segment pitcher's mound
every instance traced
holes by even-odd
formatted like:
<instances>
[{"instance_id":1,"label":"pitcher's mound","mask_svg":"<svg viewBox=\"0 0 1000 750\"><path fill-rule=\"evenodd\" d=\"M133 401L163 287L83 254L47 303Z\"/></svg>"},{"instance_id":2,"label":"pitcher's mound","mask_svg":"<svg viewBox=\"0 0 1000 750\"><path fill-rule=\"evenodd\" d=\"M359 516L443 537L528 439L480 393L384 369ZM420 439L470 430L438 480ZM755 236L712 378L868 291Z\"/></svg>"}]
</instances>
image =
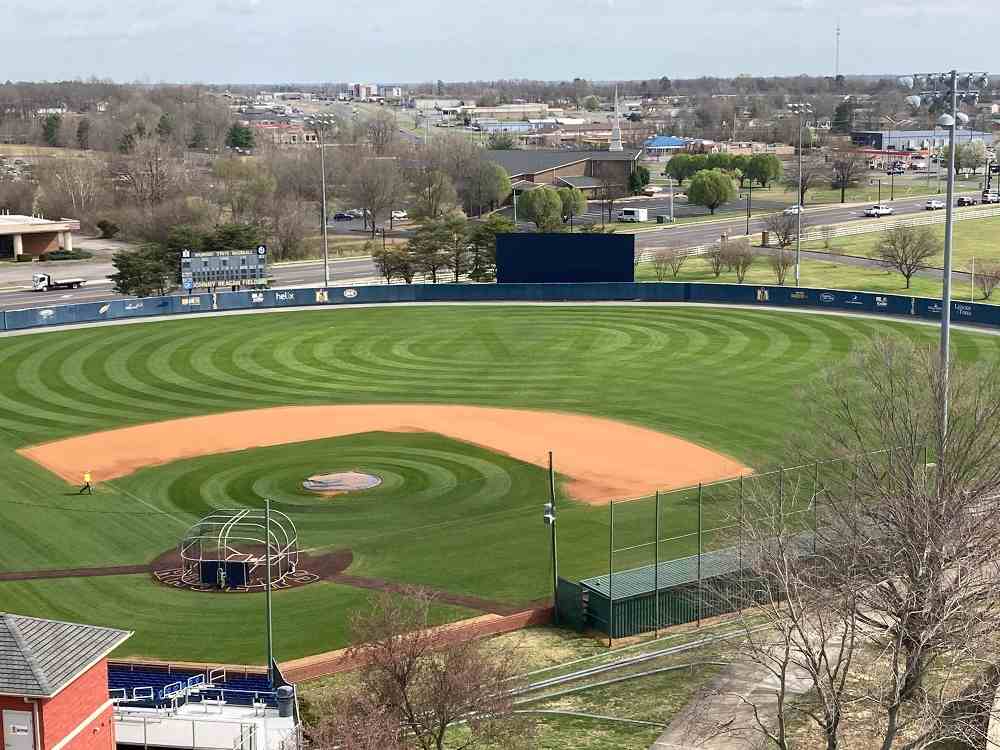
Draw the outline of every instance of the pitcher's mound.
<instances>
[{"instance_id":1,"label":"pitcher's mound","mask_svg":"<svg viewBox=\"0 0 1000 750\"><path fill-rule=\"evenodd\" d=\"M340 472L335 473L316 475L311 476L302 483L303 488L309 491L326 495L340 494L346 492L365 490L373 488L381 484L383 479L374 475L357 472Z\"/></svg>"}]
</instances>

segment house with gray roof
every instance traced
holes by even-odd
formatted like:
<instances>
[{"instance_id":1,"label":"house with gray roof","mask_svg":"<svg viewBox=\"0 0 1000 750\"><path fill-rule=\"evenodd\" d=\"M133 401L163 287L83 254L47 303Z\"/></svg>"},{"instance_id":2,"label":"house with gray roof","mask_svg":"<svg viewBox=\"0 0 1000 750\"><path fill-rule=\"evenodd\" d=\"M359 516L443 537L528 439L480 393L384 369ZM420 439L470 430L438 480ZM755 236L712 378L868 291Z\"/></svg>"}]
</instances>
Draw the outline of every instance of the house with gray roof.
<instances>
[{"instance_id":1,"label":"house with gray roof","mask_svg":"<svg viewBox=\"0 0 1000 750\"><path fill-rule=\"evenodd\" d=\"M115 750L112 704L109 698L107 656L131 636L131 632L117 629L57 621L0 612L0 731L4 738L4 750Z\"/></svg>"},{"instance_id":2,"label":"house with gray roof","mask_svg":"<svg viewBox=\"0 0 1000 750\"><path fill-rule=\"evenodd\" d=\"M524 192L540 185L559 187L571 186L580 188L588 198L612 198L627 195L629 179L635 170L642 152L634 148L621 151L550 149L512 149L508 150L486 150L485 157L503 167L510 177L513 189L519 193Z\"/></svg>"}]
</instances>

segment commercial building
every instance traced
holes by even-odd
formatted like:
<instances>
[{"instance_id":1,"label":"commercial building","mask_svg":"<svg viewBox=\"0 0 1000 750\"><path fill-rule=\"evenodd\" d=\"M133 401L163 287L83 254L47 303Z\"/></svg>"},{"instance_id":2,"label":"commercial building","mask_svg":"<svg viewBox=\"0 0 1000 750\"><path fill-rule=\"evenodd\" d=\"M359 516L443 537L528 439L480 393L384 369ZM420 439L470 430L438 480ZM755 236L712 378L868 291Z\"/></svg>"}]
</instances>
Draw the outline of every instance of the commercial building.
<instances>
[{"instance_id":1,"label":"commercial building","mask_svg":"<svg viewBox=\"0 0 1000 750\"><path fill-rule=\"evenodd\" d=\"M68 251L73 249L72 231L79 231L79 222L71 219L47 220L39 217L8 214L0 214L0 258L16 259L23 256L37 258L47 253L62 249Z\"/></svg>"},{"instance_id":2,"label":"commercial building","mask_svg":"<svg viewBox=\"0 0 1000 750\"><path fill-rule=\"evenodd\" d=\"M306 144L314 144L318 142L316 133L298 122L288 121L261 120L251 123L255 136L255 142L259 145L265 143L271 143L278 146L296 146Z\"/></svg>"},{"instance_id":3,"label":"commercial building","mask_svg":"<svg viewBox=\"0 0 1000 750\"><path fill-rule=\"evenodd\" d=\"M948 144L949 132L944 128L934 130L898 130L852 131L850 135L851 143L858 147L880 151L915 151L934 150ZM992 133L959 128L956 132L957 142L981 141L988 146L994 141Z\"/></svg>"},{"instance_id":4,"label":"commercial building","mask_svg":"<svg viewBox=\"0 0 1000 750\"><path fill-rule=\"evenodd\" d=\"M634 149L615 151L527 150L488 150L484 153L488 159L500 165L507 171L514 189L518 193L527 191L542 185L551 185L555 187L572 186L581 189L587 196L596 198L617 197L627 194L629 178L635 170L641 151Z\"/></svg>"},{"instance_id":5,"label":"commercial building","mask_svg":"<svg viewBox=\"0 0 1000 750\"><path fill-rule=\"evenodd\" d=\"M646 155L651 158L657 158L668 157L673 154L682 151L686 149L688 141L685 139L667 135L657 135L646 140L643 145L643 149Z\"/></svg>"},{"instance_id":6,"label":"commercial building","mask_svg":"<svg viewBox=\"0 0 1000 750\"><path fill-rule=\"evenodd\" d=\"M109 697L107 655L133 634L122 630L48 620L0 612L0 719L5 750L114 750L116 741L113 717L113 704Z\"/></svg>"},{"instance_id":7,"label":"commercial building","mask_svg":"<svg viewBox=\"0 0 1000 750\"><path fill-rule=\"evenodd\" d=\"M504 121L519 121L533 119L541 119L553 116L561 116L563 112L562 108L550 108L546 103L527 103L500 105L491 107L465 106L458 107L458 114L473 123L481 119Z\"/></svg>"}]
</instances>

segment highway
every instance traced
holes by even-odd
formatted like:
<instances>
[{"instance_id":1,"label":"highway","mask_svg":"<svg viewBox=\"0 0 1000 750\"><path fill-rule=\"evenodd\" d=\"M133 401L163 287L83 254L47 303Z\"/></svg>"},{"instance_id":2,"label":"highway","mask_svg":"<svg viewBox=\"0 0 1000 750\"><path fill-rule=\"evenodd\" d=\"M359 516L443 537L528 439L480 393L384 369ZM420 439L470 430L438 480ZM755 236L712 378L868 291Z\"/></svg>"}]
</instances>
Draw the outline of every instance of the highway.
<instances>
[{"instance_id":1,"label":"highway","mask_svg":"<svg viewBox=\"0 0 1000 750\"><path fill-rule=\"evenodd\" d=\"M11 264L0 267L0 310L86 302L122 298L113 292L112 283L106 278L115 271L109 259L86 261L63 261L46 264L44 269L56 279L74 277L86 279L87 283L81 289L44 292L31 291L31 274L43 268L37 264ZM641 249L696 246L715 242L724 232L733 237L746 233L746 217L730 213L712 221L675 225L643 231L636 235L636 248ZM273 288L310 286L320 286L323 282L322 260L273 265L270 272ZM331 285L377 282L377 271L369 257L331 259L330 266ZM824 205L805 209L802 220L810 226L827 225L863 219L864 206ZM925 213L926 197L893 200L894 216ZM750 233L757 234L764 229L764 218L750 218Z\"/></svg>"}]
</instances>

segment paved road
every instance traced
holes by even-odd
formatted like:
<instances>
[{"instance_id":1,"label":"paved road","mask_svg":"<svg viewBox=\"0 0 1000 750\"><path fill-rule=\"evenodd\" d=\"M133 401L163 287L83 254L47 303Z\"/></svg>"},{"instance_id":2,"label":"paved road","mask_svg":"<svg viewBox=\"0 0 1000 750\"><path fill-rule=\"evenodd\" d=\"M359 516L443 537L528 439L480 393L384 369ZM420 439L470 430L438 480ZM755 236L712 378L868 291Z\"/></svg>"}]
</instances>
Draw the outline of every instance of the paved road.
<instances>
[{"instance_id":1,"label":"paved road","mask_svg":"<svg viewBox=\"0 0 1000 750\"><path fill-rule=\"evenodd\" d=\"M667 247L689 247L708 243L718 240L721 234L725 232L731 236L743 235L747 228L746 216L740 218L722 219L716 222L704 223L682 224L660 230L643 232L637 235L636 246L640 248ZM803 221L811 226L832 224L863 219L864 206L845 207L838 205L826 205L813 208L807 207L803 214ZM926 198L910 198L893 201L894 216L925 213ZM750 234L760 233L765 227L763 218L752 218L750 222Z\"/></svg>"},{"instance_id":2,"label":"paved road","mask_svg":"<svg viewBox=\"0 0 1000 750\"><path fill-rule=\"evenodd\" d=\"M114 270L110 263L105 261L62 261L46 264L46 272L51 273L56 279L74 277L87 278L87 284L80 289L37 292L31 291L31 273L39 269L38 264L23 264L0 268L0 310L97 301L124 298L113 292L111 282L106 279ZM310 286L322 286L324 279L322 261L311 261L289 265L272 266L273 288ZM330 261L331 284L355 283L372 279L377 273L370 258L344 258Z\"/></svg>"},{"instance_id":3,"label":"paved road","mask_svg":"<svg viewBox=\"0 0 1000 750\"><path fill-rule=\"evenodd\" d=\"M31 273L40 267L34 264L6 265L0 268L0 310L121 298L115 294L107 278L114 270L108 258L100 257L87 261L63 261L48 264L45 269L57 278L78 277L86 279L88 283L81 289L43 293L30 291ZM725 232L734 237L746 232L746 218L724 219L708 223L682 224L644 232L636 235L636 246L640 249L663 247L689 247L714 242ZM320 286L323 282L322 261L310 261L288 265L272 266L273 287ZM375 279L377 273L370 258L345 258L331 261L331 284L356 283ZM806 209L802 218L811 225L833 224L863 218L863 207L843 207L836 204ZM920 214L925 212L926 198L911 198L894 201L895 215ZM764 219L752 218L750 224L751 234L760 233L764 228Z\"/></svg>"}]
</instances>

